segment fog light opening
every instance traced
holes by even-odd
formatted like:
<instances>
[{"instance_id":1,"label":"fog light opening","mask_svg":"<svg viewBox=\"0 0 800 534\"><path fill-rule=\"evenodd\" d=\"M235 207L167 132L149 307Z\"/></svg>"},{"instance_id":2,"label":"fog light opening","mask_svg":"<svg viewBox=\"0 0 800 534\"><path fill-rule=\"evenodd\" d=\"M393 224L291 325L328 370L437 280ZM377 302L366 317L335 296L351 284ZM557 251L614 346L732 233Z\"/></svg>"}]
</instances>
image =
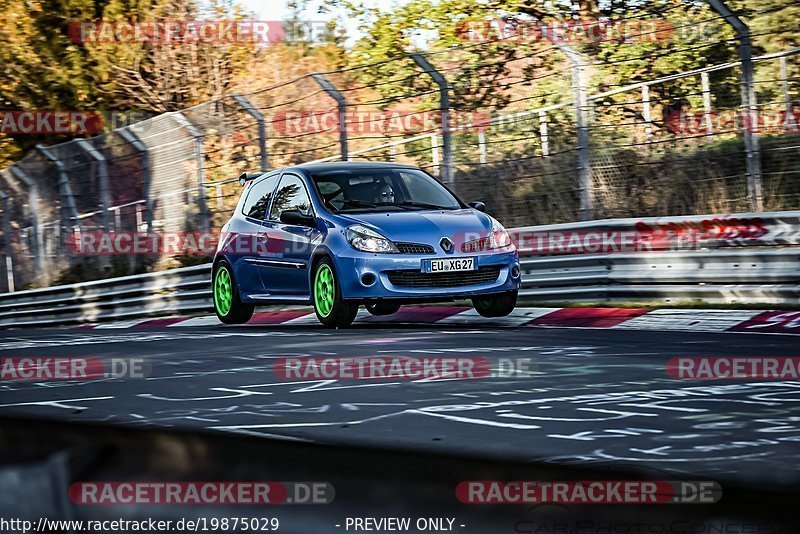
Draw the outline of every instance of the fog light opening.
<instances>
[{"instance_id":1,"label":"fog light opening","mask_svg":"<svg viewBox=\"0 0 800 534\"><path fill-rule=\"evenodd\" d=\"M369 286L373 285L376 281L376 276L372 273L364 273L361 277L361 283L365 286Z\"/></svg>"},{"instance_id":2,"label":"fog light opening","mask_svg":"<svg viewBox=\"0 0 800 534\"><path fill-rule=\"evenodd\" d=\"M519 266L516 265L512 267L511 274L513 278L518 278L520 274L520 271Z\"/></svg>"}]
</instances>

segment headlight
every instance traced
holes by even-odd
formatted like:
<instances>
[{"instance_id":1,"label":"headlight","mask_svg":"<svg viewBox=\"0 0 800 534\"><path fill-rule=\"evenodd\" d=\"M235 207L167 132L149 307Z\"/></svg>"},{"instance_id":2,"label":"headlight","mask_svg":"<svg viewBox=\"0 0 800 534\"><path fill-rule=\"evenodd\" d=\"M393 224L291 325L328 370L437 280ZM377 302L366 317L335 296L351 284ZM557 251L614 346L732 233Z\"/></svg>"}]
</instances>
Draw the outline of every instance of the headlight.
<instances>
[{"instance_id":1,"label":"headlight","mask_svg":"<svg viewBox=\"0 0 800 534\"><path fill-rule=\"evenodd\" d=\"M515 250L515 246L505 228L497 221L492 218L492 226L491 233L487 236L482 238L469 241L464 243L461 247L462 252L468 253L481 251L501 249L509 247Z\"/></svg>"},{"instance_id":2,"label":"headlight","mask_svg":"<svg viewBox=\"0 0 800 534\"><path fill-rule=\"evenodd\" d=\"M497 220L493 221L490 248L497 248L514 247L511 238L506 230Z\"/></svg>"},{"instance_id":3,"label":"headlight","mask_svg":"<svg viewBox=\"0 0 800 534\"><path fill-rule=\"evenodd\" d=\"M392 241L372 230L362 225L355 225L347 228L346 233L347 240L354 249L365 252L380 253L398 253L399 251Z\"/></svg>"}]
</instances>

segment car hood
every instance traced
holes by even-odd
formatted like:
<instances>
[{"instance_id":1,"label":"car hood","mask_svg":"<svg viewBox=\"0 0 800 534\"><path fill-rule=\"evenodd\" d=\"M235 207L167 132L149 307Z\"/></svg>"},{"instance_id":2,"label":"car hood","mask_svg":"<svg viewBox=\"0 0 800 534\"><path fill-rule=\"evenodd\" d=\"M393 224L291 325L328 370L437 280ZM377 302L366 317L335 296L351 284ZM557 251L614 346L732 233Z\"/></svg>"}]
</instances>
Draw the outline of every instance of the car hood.
<instances>
[{"instance_id":1,"label":"car hood","mask_svg":"<svg viewBox=\"0 0 800 534\"><path fill-rule=\"evenodd\" d=\"M436 246L442 237L448 237L457 245L470 240L486 236L491 232L492 220L488 215L473 209L460 209L458 210L413 211L347 214L345 218L356 224L361 223L373 229L393 241L430 244Z\"/></svg>"}]
</instances>

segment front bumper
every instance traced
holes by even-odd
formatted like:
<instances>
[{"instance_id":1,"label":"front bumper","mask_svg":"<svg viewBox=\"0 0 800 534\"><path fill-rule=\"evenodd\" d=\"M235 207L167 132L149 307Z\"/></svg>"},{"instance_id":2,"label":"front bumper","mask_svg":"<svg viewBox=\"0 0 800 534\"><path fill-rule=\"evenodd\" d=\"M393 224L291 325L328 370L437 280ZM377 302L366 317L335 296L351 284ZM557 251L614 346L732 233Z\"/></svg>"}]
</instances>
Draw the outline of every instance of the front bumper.
<instances>
[{"instance_id":1,"label":"front bumper","mask_svg":"<svg viewBox=\"0 0 800 534\"><path fill-rule=\"evenodd\" d=\"M477 295L497 293L519 289L521 278L517 251L492 253L419 255L407 254L371 254L350 250L343 254L337 254L334 259L336 266L343 298L348 299L442 299L465 298ZM495 266L500 269L496 280L468 285L458 285L451 287L410 287L393 284L389 276L389 271L413 271L419 273L422 267L422 260L429 259L459 258L460 257L474 257L478 268Z\"/></svg>"}]
</instances>

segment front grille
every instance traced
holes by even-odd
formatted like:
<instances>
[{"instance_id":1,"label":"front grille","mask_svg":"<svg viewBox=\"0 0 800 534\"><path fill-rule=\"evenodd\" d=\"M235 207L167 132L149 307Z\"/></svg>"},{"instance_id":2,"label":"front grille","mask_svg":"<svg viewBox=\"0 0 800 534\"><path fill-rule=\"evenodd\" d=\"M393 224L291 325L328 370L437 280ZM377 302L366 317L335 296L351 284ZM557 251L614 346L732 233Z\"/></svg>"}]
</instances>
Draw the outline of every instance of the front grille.
<instances>
[{"instance_id":1,"label":"front grille","mask_svg":"<svg viewBox=\"0 0 800 534\"><path fill-rule=\"evenodd\" d=\"M414 270L396 270L387 272L388 279L394 286L401 287L453 287L477 285L496 281L501 271L502 266L484 266L474 271L449 272L441 273L424 273Z\"/></svg>"},{"instance_id":2,"label":"front grille","mask_svg":"<svg viewBox=\"0 0 800 534\"><path fill-rule=\"evenodd\" d=\"M403 254L434 254L435 252L434 247L430 245L413 243L396 243L398 250Z\"/></svg>"}]
</instances>

